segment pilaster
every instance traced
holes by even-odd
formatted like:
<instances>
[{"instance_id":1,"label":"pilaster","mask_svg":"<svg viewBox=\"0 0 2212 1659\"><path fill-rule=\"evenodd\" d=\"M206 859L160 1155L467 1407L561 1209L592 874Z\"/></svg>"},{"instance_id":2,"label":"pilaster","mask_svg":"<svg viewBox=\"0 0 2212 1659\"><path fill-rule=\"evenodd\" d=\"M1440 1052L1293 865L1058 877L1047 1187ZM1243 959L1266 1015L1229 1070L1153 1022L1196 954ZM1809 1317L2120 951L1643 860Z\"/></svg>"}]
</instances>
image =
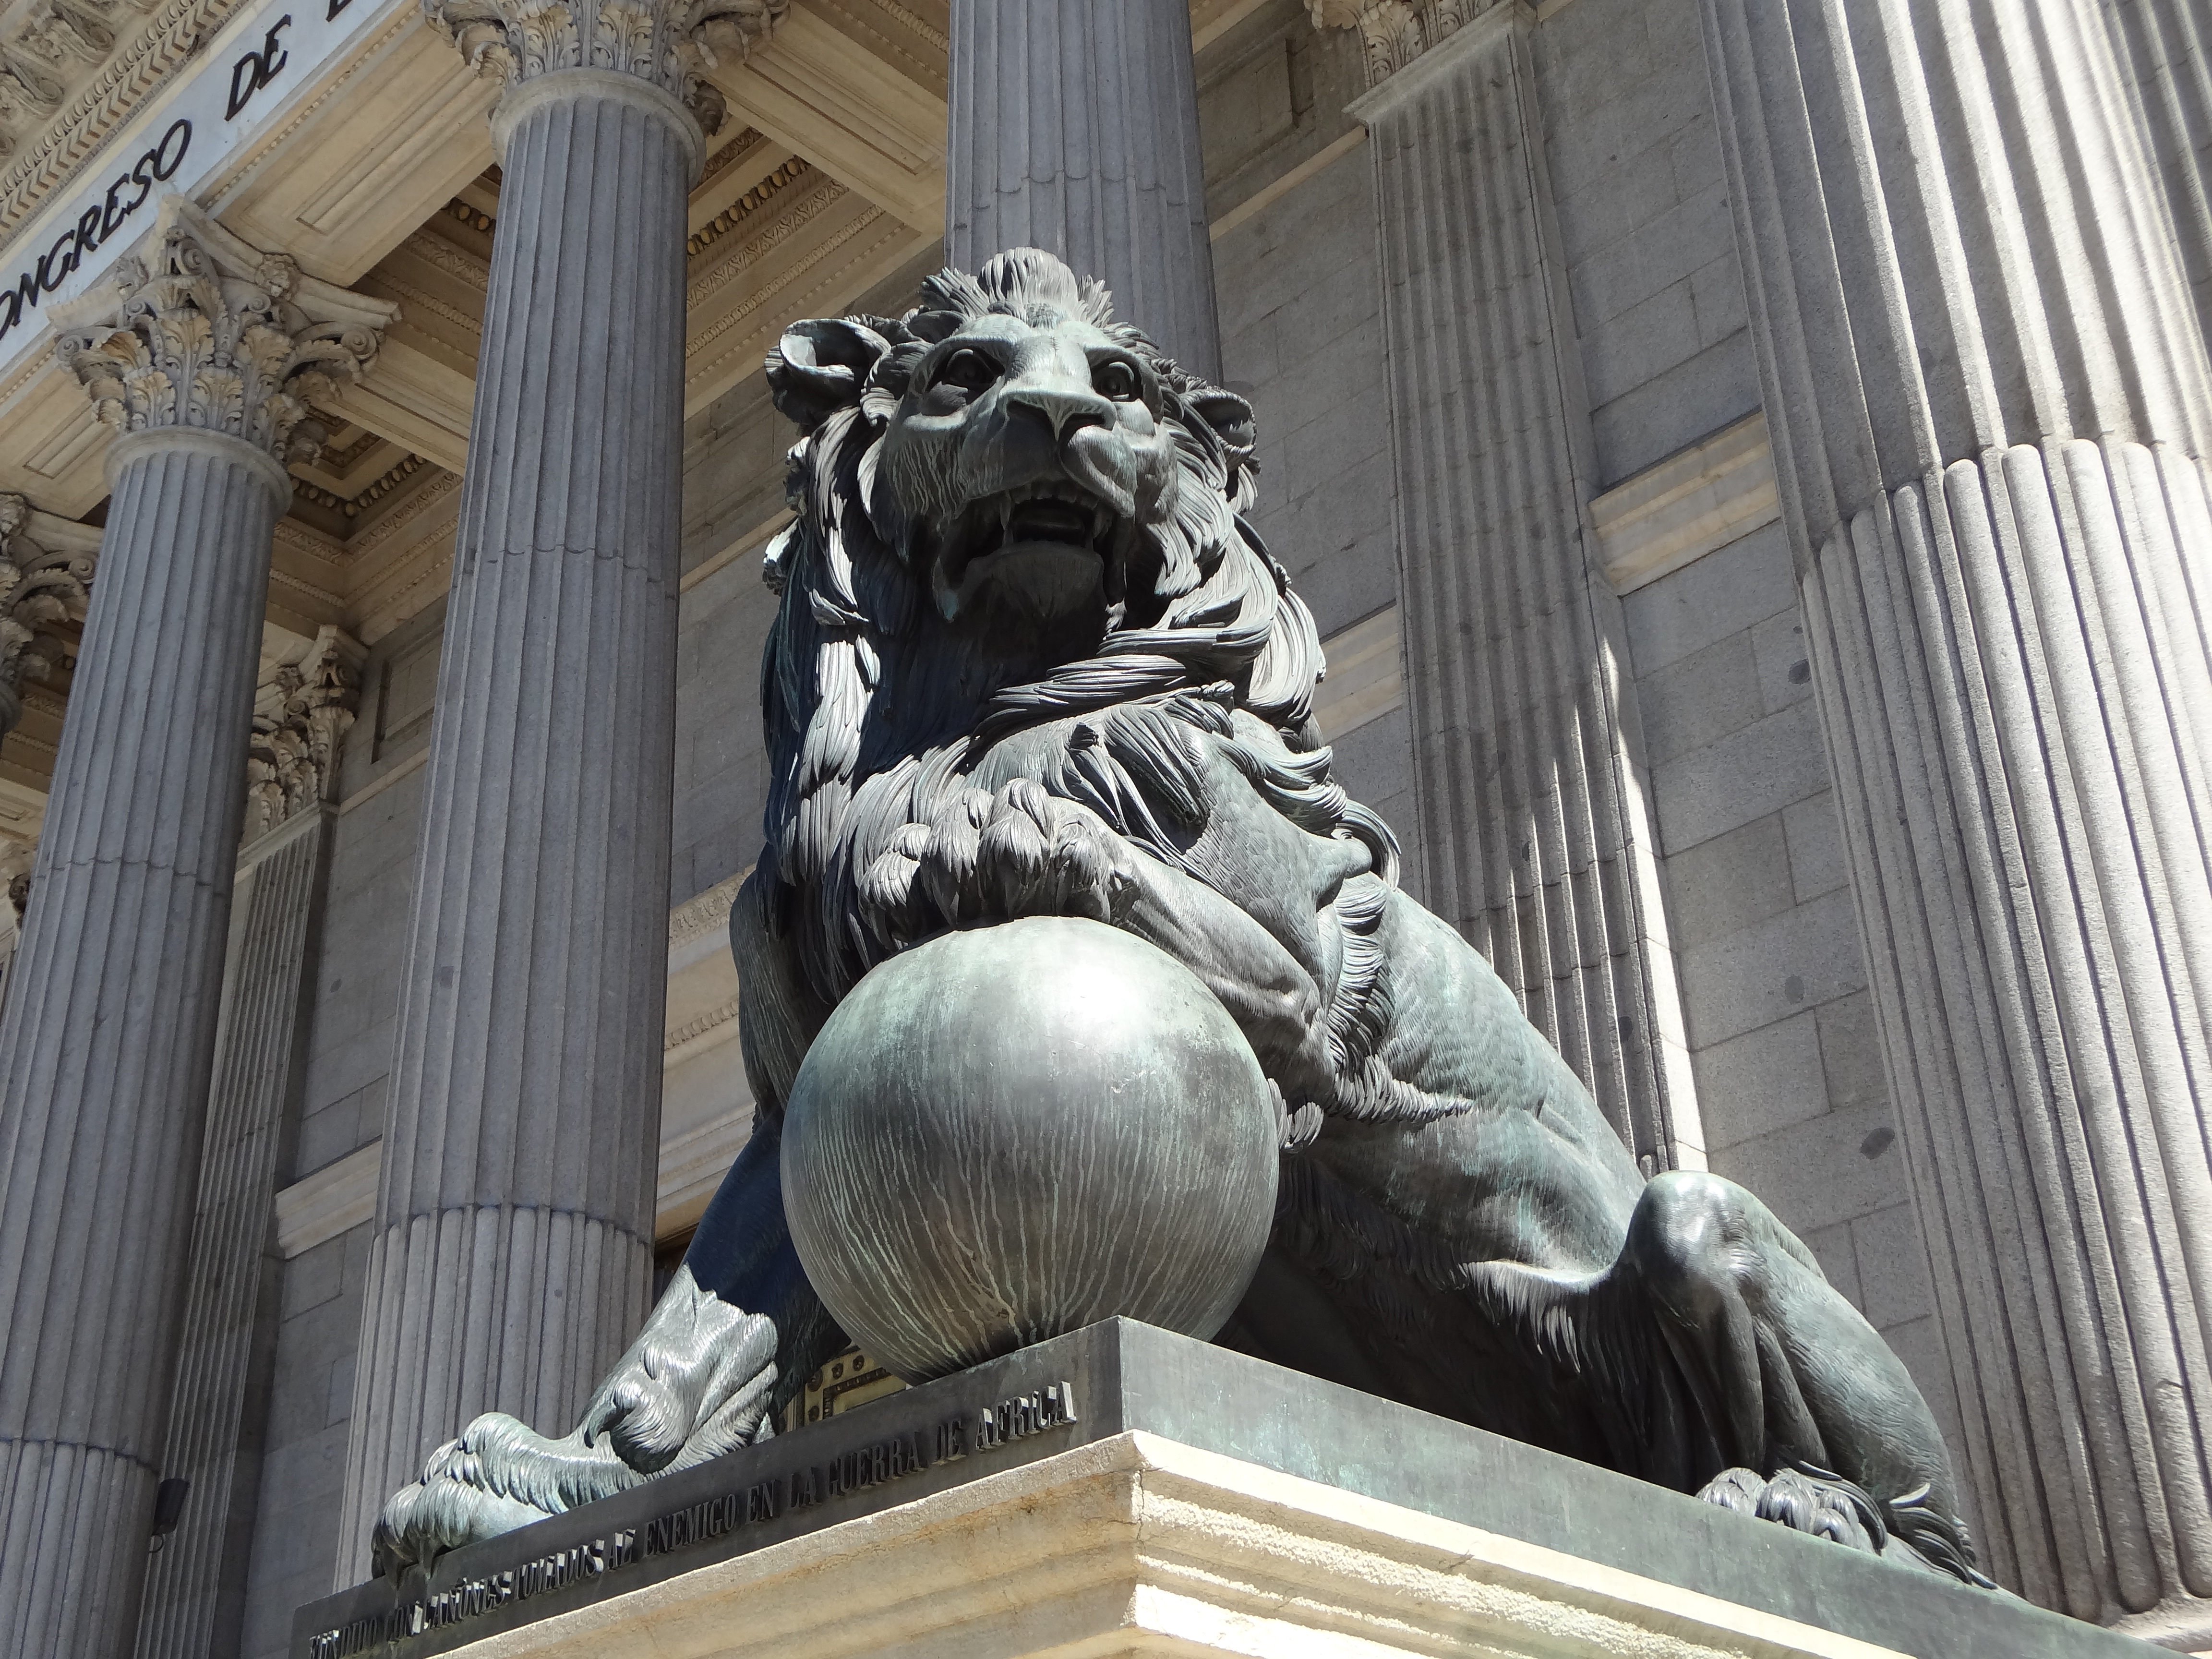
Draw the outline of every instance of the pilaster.
<instances>
[{"instance_id":1,"label":"pilaster","mask_svg":"<svg viewBox=\"0 0 2212 1659\"><path fill-rule=\"evenodd\" d=\"M263 258L172 198L143 264L58 313L59 350L123 435L110 450L112 495L37 863L35 890L0 1026L0 1623L24 1652L106 1658L130 1647L145 1577L147 1539L185 1297L186 1249L199 1164L273 520L289 490L280 458L304 439L307 400L330 398L374 357L376 331L392 313Z\"/></svg>"},{"instance_id":2,"label":"pilaster","mask_svg":"<svg viewBox=\"0 0 2212 1659\"><path fill-rule=\"evenodd\" d=\"M1370 129L1377 188L1406 664L1428 903L1476 943L1592 1091L1645 1167L1703 1167L1704 1157L1632 714L1617 601L1590 557L1588 414L1545 169L1528 38L1534 14L1510 0L1431 38L1437 11L1399 8L1414 45L1352 110Z\"/></svg>"},{"instance_id":3,"label":"pilaster","mask_svg":"<svg viewBox=\"0 0 2212 1659\"><path fill-rule=\"evenodd\" d=\"M2212 870L2203 830L2212 807L2212 678L2202 583L2212 548L2212 371L2136 88L2097 0L1977 9L1917 0L1860 8L1700 0L1784 514L1796 545L1808 635L1887 1060L1965 1423L1965 1457L1991 1571L2036 1601L2190 1647L2212 1645L2212 1177L2203 1104L2212 1087Z\"/></svg>"},{"instance_id":4,"label":"pilaster","mask_svg":"<svg viewBox=\"0 0 2212 1659\"><path fill-rule=\"evenodd\" d=\"M1080 276L1100 278L1114 295L1119 317L1139 326L1185 367L1210 380L1220 375L1218 331L1188 0L1128 0L1106 6L1079 0L952 0L945 257L957 268L972 270L1006 249L1030 245L1054 252Z\"/></svg>"},{"instance_id":5,"label":"pilaster","mask_svg":"<svg viewBox=\"0 0 2212 1659\"><path fill-rule=\"evenodd\" d=\"M288 1158L288 1119L301 1079L336 793L337 747L355 718L362 647L334 628L324 629L303 662L283 665L258 689L246 764L245 827L238 859L238 894L246 908L228 959L185 1297L185 1314L161 1472L191 1483L176 1528L149 1565L136 1650L141 1659L195 1659L238 1648L259 1485L261 1431L269 1396L281 1267L270 1226L279 1169Z\"/></svg>"}]
</instances>

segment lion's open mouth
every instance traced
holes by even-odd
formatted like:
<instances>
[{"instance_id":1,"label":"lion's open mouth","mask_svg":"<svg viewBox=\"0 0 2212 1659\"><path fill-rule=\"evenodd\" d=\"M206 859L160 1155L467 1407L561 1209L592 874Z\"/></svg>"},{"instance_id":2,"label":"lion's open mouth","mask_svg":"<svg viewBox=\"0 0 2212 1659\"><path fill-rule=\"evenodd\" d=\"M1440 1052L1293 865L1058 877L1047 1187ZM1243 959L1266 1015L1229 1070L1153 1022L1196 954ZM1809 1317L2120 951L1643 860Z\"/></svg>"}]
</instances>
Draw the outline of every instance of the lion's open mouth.
<instances>
[{"instance_id":1,"label":"lion's open mouth","mask_svg":"<svg viewBox=\"0 0 2212 1659\"><path fill-rule=\"evenodd\" d=\"M936 574L939 596L948 616L955 614L982 585L1012 587L1030 606L1048 613L1113 582L1121 521L1109 507L1073 483L1057 481L1023 485L971 502L940 546Z\"/></svg>"}]
</instances>

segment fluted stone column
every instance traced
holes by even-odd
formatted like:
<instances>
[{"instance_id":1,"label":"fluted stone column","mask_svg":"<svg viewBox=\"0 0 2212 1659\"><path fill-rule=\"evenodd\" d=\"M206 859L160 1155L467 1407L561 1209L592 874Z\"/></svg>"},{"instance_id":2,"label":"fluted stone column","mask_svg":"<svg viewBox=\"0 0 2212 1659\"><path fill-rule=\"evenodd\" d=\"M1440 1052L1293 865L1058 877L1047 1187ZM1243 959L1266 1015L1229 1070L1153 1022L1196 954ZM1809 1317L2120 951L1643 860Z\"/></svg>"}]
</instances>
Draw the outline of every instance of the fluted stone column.
<instances>
[{"instance_id":1,"label":"fluted stone column","mask_svg":"<svg viewBox=\"0 0 2212 1659\"><path fill-rule=\"evenodd\" d=\"M2146 125L2097 0L1971 6L1924 0L1844 8L1817 0L1700 0L1774 447L1887 1065L1963 1415L1966 1460L1990 1570L2038 1601L2196 1648L2212 1645L2212 1175L2207 1142L2212 1002L2212 661L2205 582L2212 568L2212 374Z\"/></svg>"},{"instance_id":2,"label":"fluted stone column","mask_svg":"<svg viewBox=\"0 0 2212 1659\"><path fill-rule=\"evenodd\" d=\"M547 9L434 3L429 13L471 57L508 77L493 121L503 178L425 796L422 849L386 1122L382 1180L363 1312L339 1582L365 1577L370 1528L384 1499L474 1416L494 1408L562 1433L641 1322L649 1284L659 1103L672 811L687 194L701 161L702 129L689 108L699 6L660 3ZM763 9L736 0L712 27L742 27Z\"/></svg>"},{"instance_id":3,"label":"fluted stone column","mask_svg":"<svg viewBox=\"0 0 2212 1659\"><path fill-rule=\"evenodd\" d=\"M282 1263L270 1226L278 1171L304 1062L317 934L327 878L339 744L355 716L362 647L334 628L324 628L304 661L283 666L257 690L246 771L246 821L234 897L246 907L228 955L186 1285L185 1322L162 1469L191 1483L177 1527L149 1564L136 1649L140 1659L204 1659L239 1650L259 1488L260 1453L273 1365Z\"/></svg>"},{"instance_id":4,"label":"fluted stone column","mask_svg":"<svg viewBox=\"0 0 2212 1659\"><path fill-rule=\"evenodd\" d=\"M2212 13L2198 0L2105 0L2105 9L2118 44L2122 66L2141 103L2141 118L2164 182L2181 250L2183 270L2193 290L2201 329L2212 338Z\"/></svg>"},{"instance_id":5,"label":"fluted stone column","mask_svg":"<svg viewBox=\"0 0 2212 1659\"><path fill-rule=\"evenodd\" d=\"M55 313L62 354L123 434L108 452L112 495L15 977L0 1028L0 1628L14 1651L105 1659L129 1650L139 1602L185 1279L274 520L291 494L283 459L320 441L306 414L371 360L390 309L301 276L286 259L264 259L173 198L164 205L144 266Z\"/></svg>"},{"instance_id":6,"label":"fluted stone column","mask_svg":"<svg viewBox=\"0 0 2212 1659\"><path fill-rule=\"evenodd\" d=\"M1449 31L1403 7L1411 35L1372 33L1380 14L1316 17L1367 27L1371 90L1351 108L1369 128L1376 180L1404 640L1426 901L1482 950L1584 1081L1647 1169L1705 1164L1671 950L1665 935L1653 837L1627 717L1619 605L1587 554L1582 505L1590 494L1588 413L1545 169L1528 43L1533 12L1512 0Z\"/></svg>"},{"instance_id":7,"label":"fluted stone column","mask_svg":"<svg viewBox=\"0 0 2212 1659\"><path fill-rule=\"evenodd\" d=\"M1218 332L1188 0L952 0L946 240L948 262L969 271L1003 250L1029 245L1054 252L1079 274L1105 282L1121 319L1137 324L1186 367L1212 380L1220 375Z\"/></svg>"}]
</instances>

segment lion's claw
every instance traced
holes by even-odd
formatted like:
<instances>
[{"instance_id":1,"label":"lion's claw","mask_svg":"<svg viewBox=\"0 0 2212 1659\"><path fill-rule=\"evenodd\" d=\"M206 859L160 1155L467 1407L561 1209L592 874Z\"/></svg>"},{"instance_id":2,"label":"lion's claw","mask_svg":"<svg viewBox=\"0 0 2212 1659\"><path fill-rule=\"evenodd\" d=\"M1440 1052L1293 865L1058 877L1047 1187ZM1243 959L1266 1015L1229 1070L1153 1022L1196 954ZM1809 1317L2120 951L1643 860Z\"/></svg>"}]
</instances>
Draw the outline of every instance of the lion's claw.
<instances>
[{"instance_id":1,"label":"lion's claw","mask_svg":"<svg viewBox=\"0 0 2212 1659\"><path fill-rule=\"evenodd\" d=\"M934 819L921 851L917 878L942 915L953 923L1040 915L1083 916L1110 924L1122 908L1136 879L1133 857L1126 842L1085 807L1055 798L1033 780L1016 779L992 795L969 789Z\"/></svg>"},{"instance_id":2,"label":"lion's claw","mask_svg":"<svg viewBox=\"0 0 2212 1659\"><path fill-rule=\"evenodd\" d=\"M410 1565L429 1568L446 1550L499 1534L629 1487L644 1477L606 1449L588 1447L577 1434L550 1441L505 1413L488 1413L475 1419L459 1438L442 1443L428 1458L421 1478L392 1495L384 1506L372 1540L373 1571L396 1580Z\"/></svg>"},{"instance_id":3,"label":"lion's claw","mask_svg":"<svg viewBox=\"0 0 2212 1659\"><path fill-rule=\"evenodd\" d=\"M374 1571L395 1580L411 1565L430 1566L442 1553L625 1490L665 1470L687 1467L773 1432L764 1419L776 1379L777 1331L772 1319L743 1310L698 1285L688 1267L680 1267L643 1332L589 1401L578 1428L556 1440L503 1413L486 1413L430 1455L421 1477L388 1498L372 1540Z\"/></svg>"}]
</instances>

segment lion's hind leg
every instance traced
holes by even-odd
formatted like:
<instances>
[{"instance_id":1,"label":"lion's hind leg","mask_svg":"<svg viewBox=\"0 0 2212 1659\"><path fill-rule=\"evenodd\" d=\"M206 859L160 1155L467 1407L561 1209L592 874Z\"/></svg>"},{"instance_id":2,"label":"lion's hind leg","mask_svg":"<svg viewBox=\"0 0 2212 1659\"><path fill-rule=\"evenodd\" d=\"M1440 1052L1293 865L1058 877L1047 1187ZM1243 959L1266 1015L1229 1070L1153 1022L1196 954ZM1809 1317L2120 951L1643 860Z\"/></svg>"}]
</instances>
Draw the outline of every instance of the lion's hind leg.
<instances>
[{"instance_id":1,"label":"lion's hind leg","mask_svg":"<svg viewBox=\"0 0 2212 1659\"><path fill-rule=\"evenodd\" d=\"M1822 1273L1809 1251L1748 1191L1705 1172L1674 1171L1646 1184L1607 1287L1615 1305L1630 1291L1664 1344L1691 1433L1683 1469L1711 1500L1887 1553L1886 1534L1896 1533L1925 1559L1962 1577L1975 1578L1946 1452L1932 1415L1903 1363Z\"/></svg>"}]
</instances>

